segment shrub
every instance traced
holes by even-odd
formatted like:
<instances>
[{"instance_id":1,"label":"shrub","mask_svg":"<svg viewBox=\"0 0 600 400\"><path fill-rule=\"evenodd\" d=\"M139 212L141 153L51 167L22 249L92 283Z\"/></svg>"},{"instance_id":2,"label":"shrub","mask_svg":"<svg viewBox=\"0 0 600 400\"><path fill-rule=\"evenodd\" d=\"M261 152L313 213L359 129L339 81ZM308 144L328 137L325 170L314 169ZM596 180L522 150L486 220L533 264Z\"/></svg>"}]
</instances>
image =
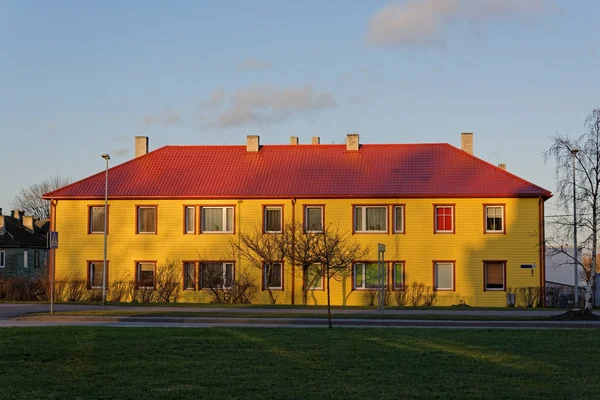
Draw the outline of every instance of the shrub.
<instances>
[{"instance_id":1,"label":"shrub","mask_svg":"<svg viewBox=\"0 0 600 400\"><path fill-rule=\"evenodd\" d=\"M408 288L408 293L407 295L409 299L409 304L413 306L421 306L424 300L425 290L425 284L422 282L416 283L418 282L413 282Z\"/></svg>"},{"instance_id":2,"label":"shrub","mask_svg":"<svg viewBox=\"0 0 600 400\"><path fill-rule=\"evenodd\" d=\"M376 290L364 290L362 293L363 305L371 307L377 305L377 300L378 296Z\"/></svg>"},{"instance_id":3,"label":"shrub","mask_svg":"<svg viewBox=\"0 0 600 400\"><path fill-rule=\"evenodd\" d=\"M546 294L547 306L552 307L559 307L560 305L560 301L563 294L563 288L561 287L546 287Z\"/></svg>"},{"instance_id":4,"label":"shrub","mask_svg":"<svg viewBox=\"0 0 600 400\"><path fill-rule=\"evenodd\" d=\"M398 290L394 292L394 296L397 304L399 306L404 306L406 305L408 300L407 295L407 291L405 290Z\"/></svg>"},{"instance_id":5,"label":"shrub","mask_svg":"<svg viewBox=\"0 0 600 400\"><path fill-rule=\"evenodd\" d=\"M424 292L424 305L429 307L433 306L435 301L437 297L437 291L435 290L430 286L426 286Z\"/></svg>"},{"instance_id":6,"label":"shrub","mask_svg":"<svg viewBox=\"0 0 600 400\"><path fill-rule=\"evenodd\" d=\"M205 277L204 284L208 286L210 301L213 303L236 304L250 304L255 296L259 289L255 283L253 278L246 270L239 273L237 278L231 288L223 288L223 283L222 274L218 274L212 277L210 275Z\"/></svg>"},{"instance_id":7,"label":"shrub","mask_svg":"<svg viewBox=\"0 0 600 400\"><path fill-rule=\"evenodd\" d=\"M118 279L120 280L113 281L110 285L110 289L108 294L111 302L120 302L125 300L127 294L128 288L128 281L124 279Z\"/></svg>"},{"instance_id":8,"label":"shrub","mask_svg":"<svg viewBox=\"0 0 600 400\"><path fill-rule=\"evenodd\" d=\"M172 301L175 303L178 298L181 285L182 275L182 270L179 261L166 259L166 261L158 266L155 279L155 301L168 303Z\"/></svg>"},{"instance_id":9,"label":"shrub","mask_svg":"<svg viewBox=\"0 0 600 400\"><path fill-rule=\"evenodd\" d=\"M527 287L520 287L516 288L515 293L515 303L521 306L529 308L535 307L540 305L541 299L541 292L540 287L531 286Z\"/></svg>"}]
</instances>

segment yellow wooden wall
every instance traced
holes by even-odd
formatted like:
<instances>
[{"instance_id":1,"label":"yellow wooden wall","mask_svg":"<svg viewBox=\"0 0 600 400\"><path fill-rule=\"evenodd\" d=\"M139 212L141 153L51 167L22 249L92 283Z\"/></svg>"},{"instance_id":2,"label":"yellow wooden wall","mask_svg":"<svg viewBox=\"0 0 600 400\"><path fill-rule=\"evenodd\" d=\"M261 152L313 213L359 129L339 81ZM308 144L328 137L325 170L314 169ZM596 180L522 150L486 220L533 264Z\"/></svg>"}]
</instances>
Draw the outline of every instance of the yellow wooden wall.
<instances>
[{"instance_id":1,"label":"yellow wooden wall","mask_svg":"<svg viewBox=\"0 0 600 400\"><path fill-rule=\"evenodd\" d=\"M109 228L108 243L109 279L134 278L135 260L156 260L159 264L167 259L186 260L231 260L229 241L236 238L234 234L183 234L184 205L234 205L236 230L255 230L262 226L262 205L284 205L284 221L290 222L294 211L296 221L303 221L303 204L325 204L325 223L338 225L343 230L352 231L352 205L389 204L388 221L392 222L391 211L394 204L405 204L405 234L356 233L353 238L368 245L370 249L368 260L377 260L377 243L386 244L385 260L405 260L406 284L417 281L433 287L433 260L455 260L455 292L438 292L437 305L452 305L462 300L473 306L505 306L506 292L484 292L483 287L483 260L507 260L507 287L539 286L541 272L538 242L539 216L538 199L458 199L327 199L298 199L293 207L291 199L283 200L110 200L109 205ZM103 260L103 234L88 234L88 205L102 205L102 201L72 200L61 200L56 203L55 215L56 227L60 237L60 247L56 251L56 275L76 274L86 277L86 260ZM505 204L506 234L484 234L483 203ZM455 204L455 234L433 234L433 204ZM363 305L363 293L353 289L350 275L342 282L331 281L332 304ZM136 234L136 205L158 205L158 234ZM302 304L302 281L300 276L293 277L290 264L285 263L284 290L277 293L277 302L288 304L292 301L291 280L295 279L295 304ZM179 301L209 301L205 293L184 291ZM326 291L316 290L309 297L309 304L326 304ZM246 268L254 273L260 287L260 273L238 258L235 269ZM269 303L267 292L262 290L254 300L258 303ZM538 264L535 270L520 269L520 264Z\"/></svg>"}]
</instances>

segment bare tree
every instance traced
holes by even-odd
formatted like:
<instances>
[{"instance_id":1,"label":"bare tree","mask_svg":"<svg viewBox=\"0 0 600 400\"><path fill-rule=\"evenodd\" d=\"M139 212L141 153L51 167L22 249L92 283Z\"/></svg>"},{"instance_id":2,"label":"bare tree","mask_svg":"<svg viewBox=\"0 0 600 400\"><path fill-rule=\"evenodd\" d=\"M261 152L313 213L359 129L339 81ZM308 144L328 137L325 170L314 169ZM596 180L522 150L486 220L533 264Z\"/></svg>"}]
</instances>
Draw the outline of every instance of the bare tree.
<instances>
[{"instance_id":1,"label":"bare tree","mask_svg":"<svg viewBox=\"0 0 600 400\"><path fill-rule=\"evenodd\" d=\"M600 209L600 108L595 108L586 119L584 124L587 132L575 139L559 134L553 137L551 146L544 154L545 161L552 160L556 163L555 172L557 184L557 190L558 206L565 210L565 215L552 221L556 237L546 238L546 245L551 248L553 253L560 253L564 254L583 267L582 261L574 260L572 254L562 244L572 236L574 227L580 235L580 244L590 255L590 279L586 287L584 314L592 314L593 284L596 273L598 246L598 213ZM577 222L572 221L572 206L575 199L577 204ZM573 156L575 160L575 198L573 192ZM574 148L580 150L573 155Z\"/></svg>"},{"instance_id":2,"label":"bare tree","mask_svg":"<svg viewBox=\"0 0 600 400\"><path fill-rule=\"evenodd\" d=\"M55 175L43 181L21 189L14 198L11 203L11 207L15 209L23 210L27 215L31 215L37 219L44 220L50 218L50 201L42 199L42 195L49 192L65 186L71 182L70 178Z\"/></svg>"},{"instance_id":3,"label":"bare tree","mask_svg":"<svg viewBox=\"0 0 600 400\"><path fill-rule=\"evenodd\" d=\"M346 273L351 267L353 261L361 259L368 254L368 248L360 243L353 240L348 232L340 230L339 227L330 226L324 226L322 232L316 234L317 240L316 246L314 250L315 254L314 258L322 268L322 275L326 280L327 301L328 313L328 322L329 328L333 328L331 316L330 280L339 278Z\"/></svg>"},{"instance_id":4,"label":"bare tree","mask_svg":"<svg viewBox=\"0 0 600 400\"><path fill-rule=\"evenodd\" d=\"M263 289L267 290L271 304L276 304L276 297L271 288L270 282L282 272L279 268L285 257L287 252L289 238L285 230L280 233L263 233L260 229L252 232L240 232L237 239L229 241L235 252L236 252L252 266L261 271L263 278ZM282 275L279 279L283 279Z\"/></svg>"}]
</instances>

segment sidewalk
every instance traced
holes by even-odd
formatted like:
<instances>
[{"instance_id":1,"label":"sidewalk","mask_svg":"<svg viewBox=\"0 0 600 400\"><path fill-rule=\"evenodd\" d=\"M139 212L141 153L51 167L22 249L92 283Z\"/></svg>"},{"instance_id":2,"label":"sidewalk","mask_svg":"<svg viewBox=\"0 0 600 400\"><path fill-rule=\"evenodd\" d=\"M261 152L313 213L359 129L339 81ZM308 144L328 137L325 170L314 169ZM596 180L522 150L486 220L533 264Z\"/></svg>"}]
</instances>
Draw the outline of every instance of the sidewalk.
<instances>
[{"instance_id":1,"label":"sidewalk","mask_svg":"<svg viewBox=\"0 0 600 400\"><path fill-rule=\"evenodd\" d=\"M279 327L327 327L328 321L324 318L250 318L225 316L221 317L151 317L141 316L137 317L105 316L55 316L46 315L42 316L20 317L7 321L0 326L34 326L67 325L118 326L184 326L188 327L227 326ZM526 328L567 329L600 329L600 321L522 321L434 320L370 319L333 318L333 325L339 327L383 327L460 328ZM11 320L17 324L8 324Z\"/></svg>"}]
</instances>

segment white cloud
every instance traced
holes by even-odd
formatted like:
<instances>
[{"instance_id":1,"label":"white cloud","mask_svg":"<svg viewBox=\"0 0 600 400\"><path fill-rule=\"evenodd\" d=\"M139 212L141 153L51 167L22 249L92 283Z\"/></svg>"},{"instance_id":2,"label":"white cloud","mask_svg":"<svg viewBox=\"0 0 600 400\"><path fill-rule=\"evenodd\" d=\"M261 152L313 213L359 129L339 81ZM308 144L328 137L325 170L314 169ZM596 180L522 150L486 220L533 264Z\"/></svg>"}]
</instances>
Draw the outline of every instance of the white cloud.
<instances>
[{"instance_id":1,"label":"white cloud","mask_svg":"<svg viewBox=\"0 0 600 400\"><path fill-rule=\"evenodd\" d=\"M212 124L219 128L226 128L251 124L272 124L298 115L306 117L311 117L327 109L335 108L337 104L333 95L325 91L318 91L310 86L303 86L283 88L268 86L258 86L236 90L236 92L228 94L223 91L222 96L224 100L222 105L212 119Z\"/></svg>"},{"instance_id":2,"label":"white cloud","mask_svg":"<svg viewBox=\"0 0 600 400\"><path fill-rule=\"evenodd\" d=\"M272 65L270 61L257 59L252 57L248 57L240 62L237 66L237 70L241 72L261 71L262 70L271 69Z\"/></svg>"},{"instance_id":3,"label":"white cloud","mask_svg":"<svg viewBox=\"0 0 600 400\"><path fill-rule=\"evenodd\" d=\"M436 45L443 44L448 30L452 25L465 22L477 25L509 19L533 17L546 13L554 7L555 0L407 0L405 1L395 1L383 7L370 19L366 37L367 44L378 46L411 45Z\"/></svg>"},{"instance_id":4,"label":"white cloud","mask_svg":"<svg viewBox=\"0 0 600 400\"><path fill-rule=\"evenodd\" d=\"M167 110L157 113L150 113L143 117L143 124L149 126L154 125L160 125L165 127L173 125L178 123L182 121L181 116L177 112L171 110Z\"/></svg>"}]
</instances>

